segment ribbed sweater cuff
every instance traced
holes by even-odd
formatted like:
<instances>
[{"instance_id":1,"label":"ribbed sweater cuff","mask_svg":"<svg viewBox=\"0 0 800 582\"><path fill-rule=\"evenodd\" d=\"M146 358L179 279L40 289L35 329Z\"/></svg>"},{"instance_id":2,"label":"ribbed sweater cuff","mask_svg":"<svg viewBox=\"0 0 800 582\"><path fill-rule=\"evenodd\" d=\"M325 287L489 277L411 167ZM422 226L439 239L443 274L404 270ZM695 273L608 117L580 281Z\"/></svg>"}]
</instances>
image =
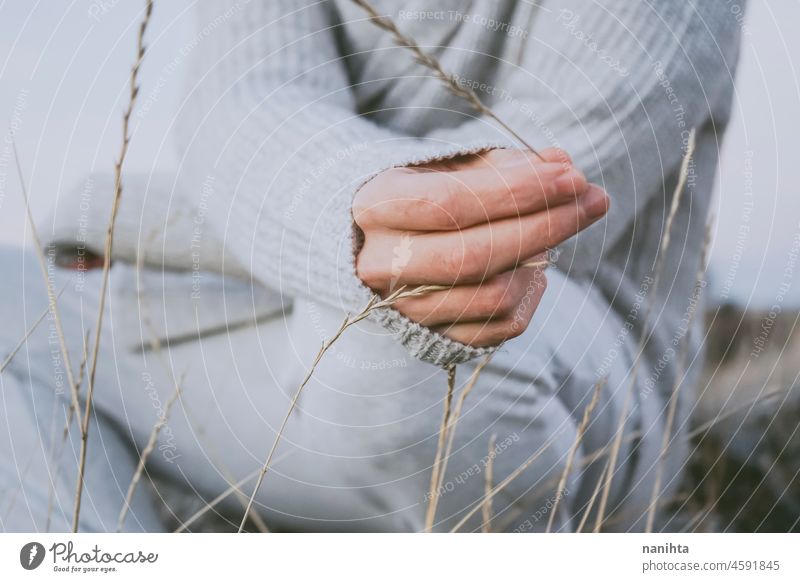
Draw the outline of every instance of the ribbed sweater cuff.
<instances>
[{"instance_id":1,"label":"ribbed sweater cuff","mask_svg":"<svg viewBox=\"0 0 800 582\"><path fill-rule=\"evenodd\" d=\"M341 308L350 315L360 312L374 293L360 281L356 273L355 259L360 248L360 237L352 215L352 198L360 187L381 172L394 167L412 166L507 146L507 143L481 141L466 144L403 139L391 140L373 145L325 174L325 190L336 194L317 204L311 199L297 205L292 212L301 213L284 222L282 229L269 228L254 237L254 257L259 258L252 267L255 273L259 271L258 261L264 261L263 268L269 268L268 261L274 260L274 249L280 249L278 261L282 262L279 268L278 290L290 296L298 293ZM490 353L495 348L474 348L452 340L410 320L393 308L383 308L374 311L369 318L393 334L412 356L432 364L443 366L463 362Z\"/></svg>"}]
</instances>

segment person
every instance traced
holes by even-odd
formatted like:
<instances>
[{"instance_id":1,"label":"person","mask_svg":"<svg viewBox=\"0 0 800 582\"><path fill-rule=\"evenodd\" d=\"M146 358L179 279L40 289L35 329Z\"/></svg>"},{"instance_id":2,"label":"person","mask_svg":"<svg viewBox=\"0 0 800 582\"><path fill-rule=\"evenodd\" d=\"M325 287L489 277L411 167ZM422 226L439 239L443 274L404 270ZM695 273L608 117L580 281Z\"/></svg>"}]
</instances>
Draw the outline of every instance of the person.
<instances>
[{"instance_id":1,"label":"person","mask_svg":"<svg viewBox=\"0 0 800 582\"><path fill-rule=\"evenodd\" d=\"M687 456L686 430L701 354L702 256L720 140L730 113L739 40L738 21L726 3L571 1L555 4L510 0L374 3L452 75L455 91L352 0L199 1L197 33L185 48L186 92L174 122L181 163L174 175L126 175L114 246L108 312L98 367L80 530L159 530L203 528L193 511L237 526L277 433L282 436L256 497L247 529L338 531L478 531L573 531L580 527L632 532L645 528L654 488L658 494L659 528L676 527L666 508L678 487ZM7 530L68 529L72 516L80 433L73 424L66 439L61 436L70 401L65 369L47 317L2 374L4 403L2 527ZM113 183L101 174L62 199L47 230L51 260L79 270L53 269L54 289L66 288L58 301L74 377L78 377L86 329L91 333L100 275L86 258L101 253ZM33 255L5 251L3 288L4 344L10 352L48 302ZM418 293L374 310L338 335L344 317L361 313L374 296L385 298L404 290ZM155 426L159 426L143 477L128 501L128 486ZM442 426L459 412L451 448L436 462ZM692 129L697 139L683 188L677 188ZM463 96L463 88L472 90L496 117L475 110ZM300 385L304 388L281 432L281 424ZM666 419L673 394L678 408L671 426ZM314 367L321 343L337 337Z\"/></svg>"}]
</instances>

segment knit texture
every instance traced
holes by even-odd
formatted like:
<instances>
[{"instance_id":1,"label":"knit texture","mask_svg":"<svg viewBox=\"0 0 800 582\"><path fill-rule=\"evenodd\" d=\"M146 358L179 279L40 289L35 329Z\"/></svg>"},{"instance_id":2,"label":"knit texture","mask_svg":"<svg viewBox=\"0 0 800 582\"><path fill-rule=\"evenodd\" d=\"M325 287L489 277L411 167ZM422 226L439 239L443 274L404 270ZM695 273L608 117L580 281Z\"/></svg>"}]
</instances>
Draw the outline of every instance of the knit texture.
<instances>
[{"instance_id":1,"label":"knit texture","mask_svg":"<svg viewBox=\"0 0 800 582\"><path fill-rule=\"evenodd\" d=\"M456 98L348 0L299 0L239 1L199 0L197 38L176 130L182 155L181 180L186 192L208 192L206 222L233 258L260 283L287 298L305 296L350 313L359 312L372 294L356 276L354 262L358 240L351 213L352 197L362 184L381 170L516 144L497 127ZM722 130L728 118L738 46L737 21L724 2L617 0L527 3L505 0L385 2L375 4L481 96L504 120L538 148L556 145L566 149L580 168L609 192L613 206L607 218L562 246L558 267L573 277L599 286L612 308L636 328L641 328L641 289L652 273L688 130L698 127L698 146L692 177L675 223L661 288L645 292L655 320L653 340L648 343L648 357L654 357L671 344L692 295ZM439 365L463 361L488 352L459 344L409 320L391 308L374 315L415 356Z\"/></svg>"}]
</instances>

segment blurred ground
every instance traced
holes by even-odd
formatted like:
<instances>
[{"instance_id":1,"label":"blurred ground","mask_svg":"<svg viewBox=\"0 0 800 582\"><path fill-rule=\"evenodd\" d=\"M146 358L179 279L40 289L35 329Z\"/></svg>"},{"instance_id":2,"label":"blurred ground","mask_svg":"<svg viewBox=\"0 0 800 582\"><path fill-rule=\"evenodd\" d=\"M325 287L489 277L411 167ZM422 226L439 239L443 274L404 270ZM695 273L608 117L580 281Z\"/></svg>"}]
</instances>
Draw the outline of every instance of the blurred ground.
<instances>
[{"instance_id":1,"label":"blurred ground","mask_svg":"<svg viewBox=\"0 0 800 582\"><path fill-rule=\"evenodd\" d=\"M800 531L800 385L800 331L798 327L799 312L743 311L733 306L724 306L708 315L707 358L703 381L698 387L699 398L694 423L696 429L704 429L708 423L714 424L694 437L695 448L684 491L690 497L680 511L690 516L683 529L703 531L770 532Z\"/></svg>"}]
</instances>

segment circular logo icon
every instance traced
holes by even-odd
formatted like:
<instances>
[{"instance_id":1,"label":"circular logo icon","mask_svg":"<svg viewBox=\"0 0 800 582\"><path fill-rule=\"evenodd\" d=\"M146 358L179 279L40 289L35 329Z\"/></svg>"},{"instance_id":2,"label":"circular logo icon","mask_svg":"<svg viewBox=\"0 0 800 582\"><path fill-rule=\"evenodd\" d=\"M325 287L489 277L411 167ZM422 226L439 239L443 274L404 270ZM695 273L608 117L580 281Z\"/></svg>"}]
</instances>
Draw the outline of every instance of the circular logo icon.
<instances>
[{"instance_id":1,"label":"circular logo icon","mask_svg":"<svg viewBox=\"0 0 800 582\"><path fill-rule=\"evenodd\" d=\"M23 568L27 570L33 570L40 566L45 557L45 549L43 545L37 542L29 542L23 546L20 552L20 562Z\"/></svg>"}]
</instances>

